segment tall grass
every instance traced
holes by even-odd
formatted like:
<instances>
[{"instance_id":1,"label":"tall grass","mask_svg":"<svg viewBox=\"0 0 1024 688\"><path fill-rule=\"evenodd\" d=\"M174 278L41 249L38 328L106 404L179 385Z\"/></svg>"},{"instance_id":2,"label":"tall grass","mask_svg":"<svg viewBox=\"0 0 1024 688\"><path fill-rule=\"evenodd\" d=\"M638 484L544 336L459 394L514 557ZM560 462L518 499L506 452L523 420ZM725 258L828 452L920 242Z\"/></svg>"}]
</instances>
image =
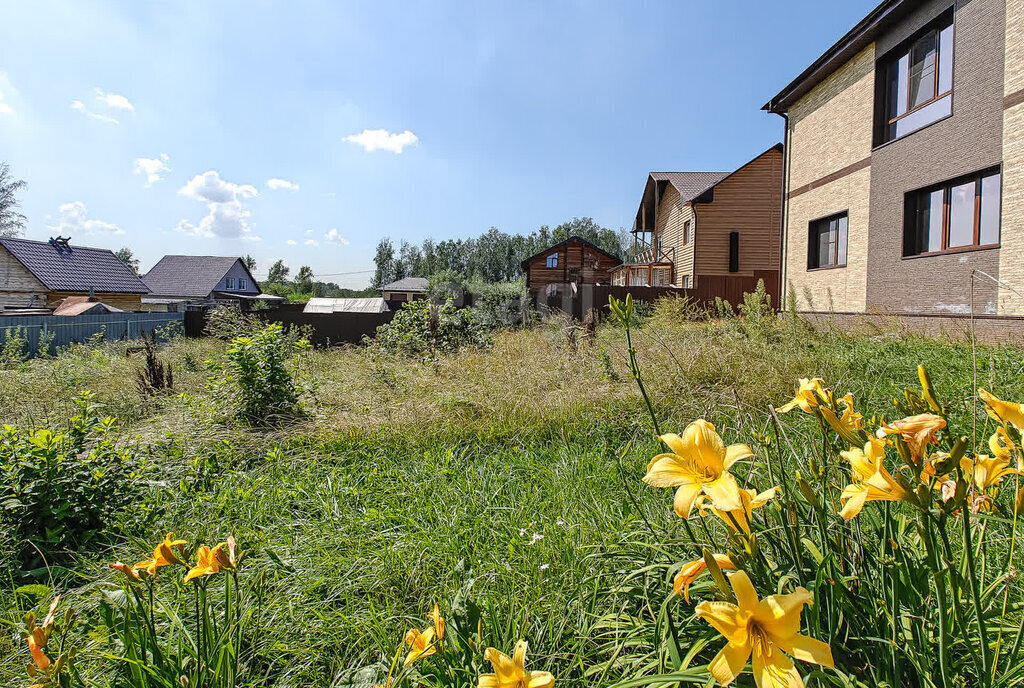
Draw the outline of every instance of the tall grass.
<instances>
[{"instance_id":1,"label":"tall grass","mask_svg":"<svg viewBox=\"0 0 1024 688\"><path fill-rule=\"evenodd\" d=\"M555 321L525 331L498 333L490 350L467 350L429 362L379 356L354 347L311 352L299 372L319 380L311 415L284 428L256 429L220 422L207 409L203 362L224 347L210 340L173 342L160 353L174 365L176 395L141 401L128 370L134 363L113 347L69 352L52 361L31 361L0 377L0 390L16 402L0 409L1 421L36 426L59 417L73 389L92 388L123 425L123 439L150 457L149 487L111 529L116 546L80 559L70 580L27 580L12 571L2 593L5 619L16 625L29 607L42 613L52 587L81 617L72 639L78 649L77 670L95 686L118 682L113 657L124 651L101 617L101 589L123 583L108 562L135 562L167 530L192 543L215 542L231 531L246 552L253 613L241 645L239 686L326 686L382 683L408 629L427 627L434 602L449 620L472 606L480 611L476 672L492 670L478 655L486 645L510 653L520 638L530 643L529 668L554 673L557 685L602 686L663 673L662 685L709 678L704 666L722 642L671 589L680 563L700 555L664 492L640 484L649 459L660 451L653 427L631 380L623 330L613 323L599 327L594 345L569 346L563 325ZM686 321L664 303L631 336L661 431L680 431L696 418L707 418L727 440L748 442L757 456L778 457L806 477L821 440L810 417L781 416L777 439L769 408L791 398L796 377L821 376L837 390L853 392L860 409L890 409L923 362L946 401L950 425L968 427L974 418L972 349L964 344L907 337L891 331L859 338L793 321L751 330L741 321ZM979 370L1004 398L1024 399L1020 349L979 347ZM18 686L29 655L23 643L0 638L0 682ZM1005 603L1012 618L1022 603L1012 580L985 593L983 616ZM986 554L984 565L993 568L1010 553L1006 524L991 516L990 538L1007 541ZM177 593L166 598L167 609L186 619L192 597ZM691 597L706 600L718 588L708 576L691 586ZM992 623L988 629L993 647L1002 631L1004 649L1016 639L1008 625ZM789 482L786 492L804 517L813 511ZM760 464L748 476L759 485L769 476ZM839 675L804 672L827 686ZM717 542L724 542L721 527L707 522ZM951 653L970 653L954 638ZM868 685L883 675L850 678Z\"/></svg>"}]
</instances>

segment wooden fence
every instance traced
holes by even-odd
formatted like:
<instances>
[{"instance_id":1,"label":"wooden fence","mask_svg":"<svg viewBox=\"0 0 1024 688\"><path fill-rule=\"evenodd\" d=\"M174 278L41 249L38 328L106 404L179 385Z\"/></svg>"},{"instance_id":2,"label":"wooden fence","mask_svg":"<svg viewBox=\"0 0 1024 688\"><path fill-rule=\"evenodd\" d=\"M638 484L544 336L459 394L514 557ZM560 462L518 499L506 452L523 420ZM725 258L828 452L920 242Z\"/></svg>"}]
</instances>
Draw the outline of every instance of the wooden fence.
<instances>
[{"instance_id":1,"label":"wooden fence","mask_svg":"<svg viewBox=\"0 0 1024 688\"><path fill-rule=\"evenodd\" d=\"M327 346L348 343L359 343L366 336L374 337L378 326L391 322L395 312L371 313L305 313L300 311L278 310L254 311L254 314L266 322L277 322L287 326L309 326L312 330L311 343L317 346Z\"/></svg>"},{"instance_id":2,"label":"wooden fence","mask_svg":"<svg viewBox=\"0 0 1024 688\"><path fill-rule=\"evenodd\" d=\"M183 313L111 313L98 315L60 316L0 316L0 346L7 342L8 338L18 337L25 340L25 353L30 356L39 355L41 344L46 346L50 354L73 343L85 342L98 338L109 340L129 340L141 338L143 334L153 335L158 342L171 335L183 333Z\"/></svg>"},{"instance_id":3,"label":"wooden fence","mask_svg":"<svg viewBox=\"0 0 1024 688\"><path fill-rule=\"evenodd\" d=\"M716 298L721 298L736 307L743 302L743 294L755 292L759 280L763 280L774 308L779 309L778 272L766 271L752 276L732 276L700 275L697 281L697 287L693 289L683 289L668 287L592 285L580 285L573 289L572 285L562 284L549 296L543 290L535 296L535 306L560 310L580 320L592 308L606 316L609 295L623 301L629 293L635 301L653 302L660 298L675 296L689 299L697 305L709 308L713 305Z\"/></svg>"}]
</instances>

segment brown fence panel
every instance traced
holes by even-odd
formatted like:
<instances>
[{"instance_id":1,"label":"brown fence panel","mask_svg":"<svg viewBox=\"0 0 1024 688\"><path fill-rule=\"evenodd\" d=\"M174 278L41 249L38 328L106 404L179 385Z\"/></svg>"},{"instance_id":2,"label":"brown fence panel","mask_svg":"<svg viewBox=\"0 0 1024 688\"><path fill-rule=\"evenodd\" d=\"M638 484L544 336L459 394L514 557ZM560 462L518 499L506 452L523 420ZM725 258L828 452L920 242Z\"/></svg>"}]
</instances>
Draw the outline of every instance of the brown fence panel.
<instances>
[{"instance_id":1,"label":"brown fence panel","mask_svg":"<svg viewBox=\"0 0 1024 688\"><path fill-rule=\"evenodd\" d=\"M205 336L206 319L207 314L205 310L195 310L193 311L185 311L184 316L184 328L186 337L195 338L200 338Z\"/></svg>"},{"instance_id":2,"label":"brown fence panel","mask_svg":"<svg viewBox=\"0 0 1024 688\"><path fill-rule=\"evenodd\" d=\"M307 313L283 310L267 310L253 312L264 322L277 322L285 325L308 326L312 327L311 343L317 346L327 346L348 343L360 343L364 336L374 337L378 326L391 322L395 312L373 313Z\"/></svg>"}]
</instances>

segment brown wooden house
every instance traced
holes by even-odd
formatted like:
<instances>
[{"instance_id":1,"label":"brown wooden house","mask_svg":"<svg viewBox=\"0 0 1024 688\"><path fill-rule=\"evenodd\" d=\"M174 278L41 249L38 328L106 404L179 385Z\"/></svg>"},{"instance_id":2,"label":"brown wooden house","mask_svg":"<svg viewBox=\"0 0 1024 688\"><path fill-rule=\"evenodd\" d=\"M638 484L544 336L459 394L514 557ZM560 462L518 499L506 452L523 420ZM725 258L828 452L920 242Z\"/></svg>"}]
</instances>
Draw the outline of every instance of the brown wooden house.
<instances>
[{"instance_id":1,"label":"brown wooden house","mask_svg":"<svg viewBox=\"0 0 1024 688\"><path fill-rule=\"evenodd\" d=\"M562 290L572 290L584 285L606 285L610 283L609 270L621 262L620 258L600 248L579 236L573 236L522 261L521 266L525 273L528 292L534 301L554 297Z\"/></svg>"},{"instance_id":2,"label":"brown wooden house","mask_svg":"<svg viewBox=\"0 0 1024 688\"><path fill-rule=\"evenodd\" d=\"M15 238L0 238L0 309L55 309L68 297L87 296L119 309L129 311L141 311L141 297L150 291L140 278L110 250L72 245L68 239L57 237L46 242Z\"/></svg>"},{"instance_id":3,"label":"brown wooden house","mask_svg":"<svg viewBox=\"0 0 1024 688\"><path fill-rule=\"evenodd\" d=\"M702 295L734 293L733 283L756 284L757 279L763 279L774 303L778 304L783 170L783 148L781 144L769 149L733 172L653 172L649 175L632 230L639 252L633 262L617 266L610 276L616 286L673 287L696 290Z\"/></svg>"}]
</instances>

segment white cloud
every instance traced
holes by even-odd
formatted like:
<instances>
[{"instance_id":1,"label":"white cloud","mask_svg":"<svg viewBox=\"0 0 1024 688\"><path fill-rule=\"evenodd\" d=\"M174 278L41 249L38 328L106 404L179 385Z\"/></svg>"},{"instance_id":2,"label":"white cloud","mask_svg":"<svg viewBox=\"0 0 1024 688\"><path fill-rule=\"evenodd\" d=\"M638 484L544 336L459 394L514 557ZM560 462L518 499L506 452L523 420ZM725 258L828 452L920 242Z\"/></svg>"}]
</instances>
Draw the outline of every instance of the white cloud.
<instances>
[{"instance_id":1,"label":"white cloud","mask_svg":"<svg viewBox=\"0 0 1024 688\"><path fill-rule=\"evenodd\" d=\"M315 239L307 239L304 243L304 245L311 246L319 246L319 242Z\"/></svg>"},{"instance_id":2,"label":"white cloud","mask_svg":"<svg viewBox=\"0 0 1024 688\"><path fill-rule=\"evenodd\" d=\"M347 136L341 140L361 145L368 153L379 149L401 154L404 147L413 145L418 142L418 137L412 132L408 130L401 133L392 133L384 129L377 129L373 130L367 129L360 133Z\"/></svg>"},{"instance_id":3,"label":"white cloud","mask_svg":"<svg viewBox=\"0 0 1024 688\"><path fill-rule=\"evenodd\" d=\"M61 235L70 236L107 233L112 234L123 234L124 230L112 223L104 222L99 220L87 219L87 210L85 204L80 201L76 201L63 204L59 206L59 216L57 225L47 227Z\"/></svg>"},{"instance_id":4,"label":"white cloud","mask_svg":"<svg viewBox=\"0 0 1024 688\"><path fill-rule=\"evenodd\" d=\"M71 109L81 112L87 116L98 120L118 125L119 121L115 118L88 110L82 102L83 101L75 100L70 104Z\"/></svg>"},{"instance_id":5,"label":"white cloud","mask_svg":"<svg viewBox=\"0 0 1024 688\"><path fill-rule=\"evenodd\" d=\"M0 114L13 114L14 110L7 104L3 102L4 98L3 92L0 92Z\"/></svg>"},{"instance_id":6,"label":"white cloud","mask_svg":"<svg viewBox=\"0 0 1024 688\"><path fill-rule=\"evenodd\" d=\"M267 181L267 186L272 190L281 190L281 189L293 191L299 190L299 185L284 179L276 178L272 178Z\"/></svg>"},{"instance_id":7,"label":"white cloud","mask_svg":"<svg viewBox=\"0 0 1024 688\"><path fill-rule=\"evenodd\" d=\"M304 231L306 235L312 235L314 232L314 230L312 229L308 229Z\"/></svg>"},{"instance_id":8,"label":"white cloud","mask_svg":"<svg viewBox=\"0 0 1024 688\"><path fill-rule=\"evenodd\" d=\"M252 185L240 185L222 180L217 171L210 171L196 175L180 189L179 193L195 200L206 203L208 212L197 225L187 220L182 220L175 229L194 236L228 238L257 241L261 238L252 235L248 222L250 211L243 206L242 200L258 196L258 191Z\"/></svg>"},{"instance_id":9,"label":"white cloud","mask_svg":"<svg viewBox=\"0 0 1024 688\"><path fill-rule=\"evenodd\" d=\"M298 244L298 242L296 240L290 239L286 241L287 244L293 246Z\"/></svg>"},{"instance_id":10,"label":"white cloud","mask_svg":"<svg viewBox=\"0 0 1024 688\"><path fill-rule=\"evenodd\" d=\"M162 173L170 171L168 164L170 159L167 154L161 153L158 158L135 158L133 172L136 174L144 174L146 177L145 187L150 187L157 181L163 179Z\"/></svg>"},{"instance_id":11,"label":"white cloud","mask_svg":"<svg viewBox=\"0 0 1024 688\"><path fill-rule=\"evenodd\" d=\"M341 236L336 228L333 228L324 234L324 239L329 242L336 243L343 245L347 245L350 243L348 239Z\"/></svg>"},{"instance_id":12,"label":"white cloud","mask_svg":"<svg viewBox=\"0 0 1024 688\"><path fill-rule=\"evenodd\" d=\"M134 106L125 96L111 93L105 93L97 87L93 89L97 95L97 100L103 102L106 106L117 109L121 109L131 111L135 110Z\"/></svg>"}]
</instances>

